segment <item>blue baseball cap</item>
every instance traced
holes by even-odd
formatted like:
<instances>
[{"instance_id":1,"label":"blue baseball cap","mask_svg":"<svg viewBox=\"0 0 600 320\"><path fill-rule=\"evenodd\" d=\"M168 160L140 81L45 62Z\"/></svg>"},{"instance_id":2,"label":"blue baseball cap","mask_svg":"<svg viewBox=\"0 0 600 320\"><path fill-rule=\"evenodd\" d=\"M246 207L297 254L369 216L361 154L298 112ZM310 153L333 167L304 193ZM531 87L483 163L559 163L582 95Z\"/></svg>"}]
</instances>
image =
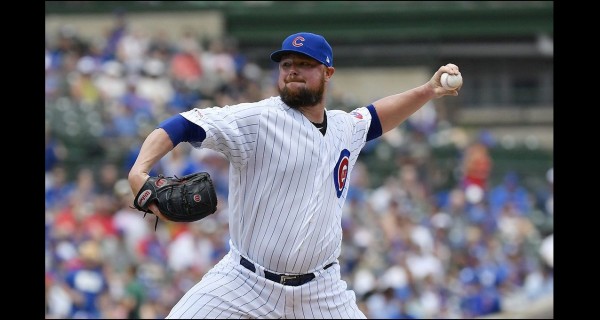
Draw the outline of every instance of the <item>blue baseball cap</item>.
<instances>
[{"instance_id":1,"label":"blue baseball cap","mask_svg":"<svg viewBox=\"0 0 600 320\"><path fill-rule=\"evenodd\" d=\"M271 54L270 57L274 62L280 62L283 54L290 52L300 53L308 56L316 60L329 67L333 67L333 55L331 47L323 36L317 34L305 32L300 32L289 36L283 41L281 50L276 51Z\"/></svg>"}]
</instances>

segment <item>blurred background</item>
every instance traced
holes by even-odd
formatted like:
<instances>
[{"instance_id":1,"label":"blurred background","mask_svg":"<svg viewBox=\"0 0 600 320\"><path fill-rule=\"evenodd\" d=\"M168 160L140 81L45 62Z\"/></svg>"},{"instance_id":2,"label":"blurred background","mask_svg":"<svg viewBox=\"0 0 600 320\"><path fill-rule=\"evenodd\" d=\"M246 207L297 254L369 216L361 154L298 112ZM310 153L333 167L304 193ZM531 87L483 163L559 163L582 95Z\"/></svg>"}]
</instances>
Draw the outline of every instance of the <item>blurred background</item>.
<instances>
[{"instance_id":1,"label":"blurred background","mask_svg":"<svg viewBox=\"0 0 600 320\"><path fill-rule=\"evenodd\" d=\"M458 65L465 81L459 96L433 100L395 130L366 145L353 172L343 220L342 276L356 293L360 308L370 318L552 318L553 310L553 2L549 1L118 1L47 1L45 19L45 318L164 318L177 300L227 252L229 238L227 221L228 163L219 153L180 144L154 167L153 174L182 175L196 171L209 171L218 189L218 213L195 223L159 222L155 232L153 219L130 207L133 199L126 177L144 139L162 120L185 110L254 101L276 95L277 66L268 57L289 34L304 31L323 34L333 46L335 74L330 89L328 108L350 111L386 95L406 90L426 82L440 66L450 62Z\"/></svg>"}]
</instances>

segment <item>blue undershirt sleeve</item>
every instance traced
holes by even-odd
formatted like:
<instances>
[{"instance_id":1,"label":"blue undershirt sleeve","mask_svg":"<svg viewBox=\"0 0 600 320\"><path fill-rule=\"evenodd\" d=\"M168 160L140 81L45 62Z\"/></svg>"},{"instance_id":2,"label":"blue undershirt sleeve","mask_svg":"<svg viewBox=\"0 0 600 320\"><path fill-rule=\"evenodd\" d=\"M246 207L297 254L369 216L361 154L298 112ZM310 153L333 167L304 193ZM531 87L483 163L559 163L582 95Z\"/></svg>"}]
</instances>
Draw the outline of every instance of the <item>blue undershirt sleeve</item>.
<instances>
[{"instance_id":1,"label":"blue undershirt sleeve","mask_svg":"<svg viewBox=\"0 0 600 320\"><path fill-rule=\"evenodd\" d=\"M368 132L366 141L369 141L379 137L382 135L382 129L380 120L374 107L371 103L367 108L370 113L372 117L371 124Z\"/></svg>"},{"instance_id":2,"label":"blue undershirt sleeve","mask_svg":"<svg viewBox=\"0 0 600 320\"><path fill-rule=\"evenodd\" d=\"M183 141L194 142L202 142L206 137L206 133L204 129L200 126L188 120L180 114L177 114L165 120L158 125L158 128L162 128L166 131L174 146L178 144Z\"/></svg>"}]
</instances>

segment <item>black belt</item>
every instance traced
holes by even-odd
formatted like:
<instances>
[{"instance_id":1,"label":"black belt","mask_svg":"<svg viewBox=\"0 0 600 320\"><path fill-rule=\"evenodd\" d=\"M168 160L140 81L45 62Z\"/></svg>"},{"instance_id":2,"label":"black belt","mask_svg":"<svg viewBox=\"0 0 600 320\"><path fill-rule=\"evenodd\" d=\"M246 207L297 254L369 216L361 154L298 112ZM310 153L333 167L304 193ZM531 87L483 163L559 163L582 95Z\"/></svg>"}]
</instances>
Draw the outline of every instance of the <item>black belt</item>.
<instances>
[{"instance_id":1,"label":"black belt","mask_svg":"<svg viewBox=\"0 0 600 320\"><path fill-rule=\"evenodd\" d=\"M304 284L310 281L315 278L314 273L310 273L298 275L293 275L277 274L264 270L265 278L270 280L284 285L295 286L299 286ZM256 268L253 263L252 263L243 257L240 258L240 264L252 272L256 272ZM332 266L335 263L330 263L324 267L324 270Z\"/></svg>"}]
</instances>

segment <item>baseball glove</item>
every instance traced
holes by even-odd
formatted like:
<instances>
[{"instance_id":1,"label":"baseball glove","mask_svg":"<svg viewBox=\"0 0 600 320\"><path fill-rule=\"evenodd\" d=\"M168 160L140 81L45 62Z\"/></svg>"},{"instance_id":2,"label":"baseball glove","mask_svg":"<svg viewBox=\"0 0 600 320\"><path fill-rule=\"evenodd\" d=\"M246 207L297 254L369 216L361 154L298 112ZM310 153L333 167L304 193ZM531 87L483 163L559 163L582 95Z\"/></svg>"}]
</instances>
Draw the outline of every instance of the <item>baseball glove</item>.
<instances>
[{"instance_id":1,"label":"baseball glove","mask_svg":"<svg viewBox=\"0 0 600 320\"><path fill-rule=\"evenodd\" d=\"M210 175L205 172L199 172L180 177L164 177L162 174L157 177L149 177L139 191L134 200L134 205L136 209L146 213L154 213L149 209L149 205L154 202L158 207L162 214L170 220L178 222L187 222L198 221L215 212L217 205L217 198Z\"/></svg>"}]
</instances>

